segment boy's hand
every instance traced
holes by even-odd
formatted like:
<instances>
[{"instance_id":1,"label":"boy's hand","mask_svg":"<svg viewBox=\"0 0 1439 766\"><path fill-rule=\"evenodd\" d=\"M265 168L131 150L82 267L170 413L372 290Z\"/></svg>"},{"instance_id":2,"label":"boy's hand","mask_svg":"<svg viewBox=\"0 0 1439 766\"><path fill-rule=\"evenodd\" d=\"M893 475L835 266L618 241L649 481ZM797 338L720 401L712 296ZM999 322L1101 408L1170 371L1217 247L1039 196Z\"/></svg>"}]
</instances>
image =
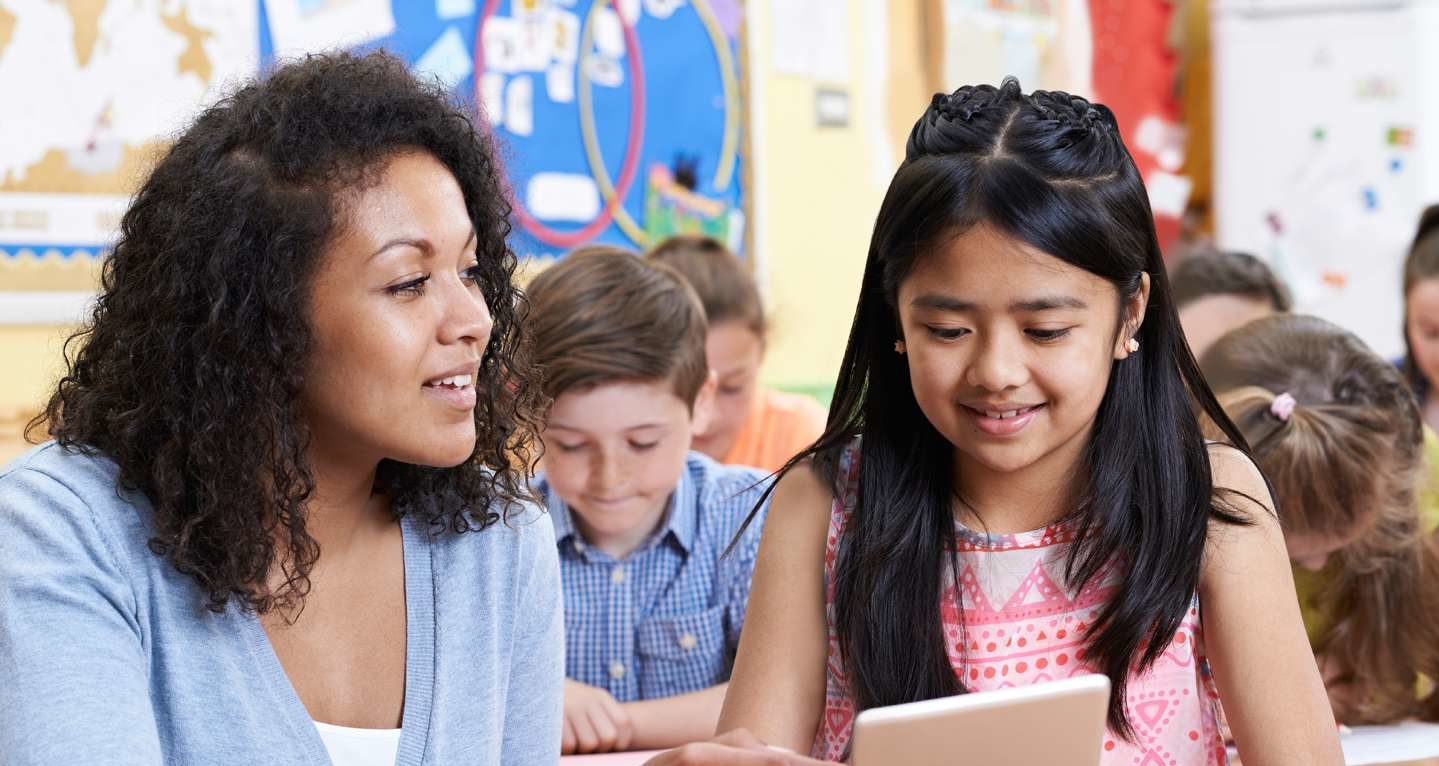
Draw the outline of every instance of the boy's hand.
<instances>
[{"instance_id":1,"label":"boy's hand","mask_svg":"<svg viewBox=\"0 0 1439 766\"><path fill-rule=\"evenodd\" d=\"M562 754L584 754L627 750L633 735L633 725L629 716L608 691L566 678L564 690L564 706L562 744Z\"/></svg>"}]
</instances>

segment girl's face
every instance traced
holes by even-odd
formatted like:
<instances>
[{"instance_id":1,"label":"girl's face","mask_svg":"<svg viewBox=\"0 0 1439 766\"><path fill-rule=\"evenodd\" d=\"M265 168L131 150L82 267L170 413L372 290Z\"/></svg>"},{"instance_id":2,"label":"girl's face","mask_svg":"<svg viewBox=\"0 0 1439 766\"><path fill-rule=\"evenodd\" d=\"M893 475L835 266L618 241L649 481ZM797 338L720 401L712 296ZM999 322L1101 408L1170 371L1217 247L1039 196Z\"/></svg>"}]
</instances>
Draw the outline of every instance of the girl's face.
<instances>
[{"instance_id":1,"label":"girl's face","mask_svg":"<svg viewBox=\"0 0 1439 766\"><path fill-rule=\"evenodd\" d=\"M955 449L961 474L1011 473L1043 464L1068 472L1079 458L1105 391L1112 363L1129 355L1125 345L1142 322L1149 287L1147 277L1138 295L1123 306L1126 322L1121 328L1121 302L1112 283L981 224L952 239L948 245L921 258L898 290L898 307L913 390L922 412Z\"/></svg>"},{"instance_id":2,"label":"girl's face","mask_svg":"<svg viewBox=\"0 0 1439 766\"><path fill-rule=\"evenodd\" d=\"M1406 331L1415 362L1425 379L1433 383L1439 383L1439 278L1430 278L1419 281L1411 287L1406 297Z\"/></svg>"},{"instance_id":3,"label":"girl's face","mask_svg":"<svg viewBox=\"0 0 1439 766\"><path fill-rule=\"evenodd\" d=\"M303 402L316 450L363 462L387 459L427 466L455 466L471 456L475 443L476 375L492 329L491 315L475 278L476 237L459 185L447 168L428 152L401 152L386 163L378 183L347 199L340 232L327 248L309 295L313 350L307 365Z\"/></svg>"},{"instance_id":4,"label":"girl's face","mask_svg":"<svg viewBox=\"0 0 1439 766\"><path fill-rule=\"evenodd\" d=\"M705 429L696 432L693 448L719 460L724 460L754 406L758 388L757 384L764 351L764 341L742 320L720 322L708 329L706 343L707 361L711 371L717 376L718 384L713 416Z\"/></svg>"}]
</instances>

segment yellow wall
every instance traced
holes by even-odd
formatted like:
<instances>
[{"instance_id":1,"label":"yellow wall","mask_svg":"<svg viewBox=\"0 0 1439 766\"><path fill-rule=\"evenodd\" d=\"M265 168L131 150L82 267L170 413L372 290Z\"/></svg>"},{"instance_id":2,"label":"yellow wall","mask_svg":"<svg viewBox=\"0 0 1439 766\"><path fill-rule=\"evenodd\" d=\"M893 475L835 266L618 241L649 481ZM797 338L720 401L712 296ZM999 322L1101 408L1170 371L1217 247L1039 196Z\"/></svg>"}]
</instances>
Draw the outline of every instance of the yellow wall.
<instances>
[{"instance_id":1,"label":"yellow wall","mask_svg":"<svg viewBox=\"0 0 1439 766\"><path fill-rule=\"evenodd\" d=\"M875 0L841 0L834 8L846 14L850 65L848 82L826 84L773 71L771 3L748 3L747 63L751 80L752 188L756 211L753 245L759 260L759 275L770 307L773 327L763 377L768 384L789 388L822 389L832 386L848 335L874 218L893 170L901 158L904 135L929 98L924 66L920 2L891 0L880 7ZM850 121L846 127L817 127L815 117L815 89L820 86L847 90L850 98Z\"/></svg>"},{"instance_id":2,"label":"yellow wall","mask_svg":"<svg viewBox=\"0 0 1439 766\"><path fill-rule=\"evenodd\" d=\"M0 326L0 348L3 352L4 366L0 379L0 465L25 448L21 434L25 422L42 407L49 387L61 370L61 349L69 328L50 326Z\"/></svg>"}]
</instances>

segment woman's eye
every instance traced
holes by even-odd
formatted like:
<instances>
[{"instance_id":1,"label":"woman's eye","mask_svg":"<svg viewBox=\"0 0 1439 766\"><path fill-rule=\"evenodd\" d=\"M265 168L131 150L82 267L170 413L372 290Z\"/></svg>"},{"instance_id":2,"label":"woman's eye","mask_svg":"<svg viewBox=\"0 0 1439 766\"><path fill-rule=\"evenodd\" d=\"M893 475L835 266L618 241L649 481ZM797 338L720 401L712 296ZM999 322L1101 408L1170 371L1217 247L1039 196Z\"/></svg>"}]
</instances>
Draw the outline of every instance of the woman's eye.
<instances>
[{"instance_id":1,"label":"woman's eye","mask_svg":"<svg viewBox=\"0 0 1439 766\"><path fill-rule=\"evenodd\" d=\"M1025 331L1033 338L1042 342L1050 342L1055 341L1069 334L1072 328L1064 328L1062 329L1032 329Z\"/></svg>"},{"instance_id":2,"label":"woman's eye","mask_svg":"<svg viewBox=\"0 0 1439 766\"><path fill-rule=\"evenodd\" d=\"M657 446L658 441L645 443L637 442L630 442L630 446L637 451L647 451Z\"/></svg>"},{"instance_id":3,"label":"woman's eye","mask_svg":"<svg viewBox=\"0 0 1439 766\"><path fill-rule=\"evenodd\" d=\"M941 340L955 340L969 333L969 330L965 328L948 328L927 326L927 330L932 336Z\"/></svg>"},{"instance_id":4,"label":"woman's eye","mask_svg":"<svg viewBox=\"0 0 1439 766\"><path fill-rule=\"evenodd\" d=\"M431 278L428 274L407 282L387 288L387 292L393 295L422 295L424 292L424 284Z\"/></svg>"},{"instance_id":5,"label":"woman's eye","mask_svg":"<svg viewBox=\"0 0 1439 766\"><path fill-rule=\"evenodd\" d=\"M572 453L580 450L584 446L581 444L567 444L558 442L553 445L561 452L566 453Z\"/></svg>"},{"instance_id":6,"label":"woman's eye","mask_svg":"<svg viewBox=\"0 0 1439 766\"><path fill-rule=\"evenodd\" d=\"M461 280L471 284L478 284L483 277L482 270L477 263L461 271Z\"/></svg>"},{"instance_id":7,"label":"woman's eye","mask_svg":"<svg viewBox=\"0 0 1439 766\"><path fill-rule=\"evenodd\" d=\"M743 390L743 386L721 386L718 390L721 395L732 396L740 394Z\"/></svg>"}]
</instances>

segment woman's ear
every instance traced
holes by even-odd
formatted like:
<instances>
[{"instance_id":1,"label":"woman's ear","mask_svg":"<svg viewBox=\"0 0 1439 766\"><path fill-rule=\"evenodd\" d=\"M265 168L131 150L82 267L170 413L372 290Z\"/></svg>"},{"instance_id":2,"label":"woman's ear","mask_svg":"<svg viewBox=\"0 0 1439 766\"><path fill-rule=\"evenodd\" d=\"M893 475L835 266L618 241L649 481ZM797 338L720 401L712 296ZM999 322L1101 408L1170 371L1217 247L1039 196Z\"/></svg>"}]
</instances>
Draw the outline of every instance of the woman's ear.
<instances>
[{"instance_id":1,"label":"woman's ear","mask_svg":"<svg viewBox=\"0 0 1439 766\"><path fill-rule=\"evenodd\" d=\"M1150 275L1145 271L1141 276L1141 282L1138 290L1124 302L1121 331L1115 341L1114 356L1116 360L1125 359L1138 348L1137 334L1144 321L1152 285Z\"/></svg>"}]
</instances>

